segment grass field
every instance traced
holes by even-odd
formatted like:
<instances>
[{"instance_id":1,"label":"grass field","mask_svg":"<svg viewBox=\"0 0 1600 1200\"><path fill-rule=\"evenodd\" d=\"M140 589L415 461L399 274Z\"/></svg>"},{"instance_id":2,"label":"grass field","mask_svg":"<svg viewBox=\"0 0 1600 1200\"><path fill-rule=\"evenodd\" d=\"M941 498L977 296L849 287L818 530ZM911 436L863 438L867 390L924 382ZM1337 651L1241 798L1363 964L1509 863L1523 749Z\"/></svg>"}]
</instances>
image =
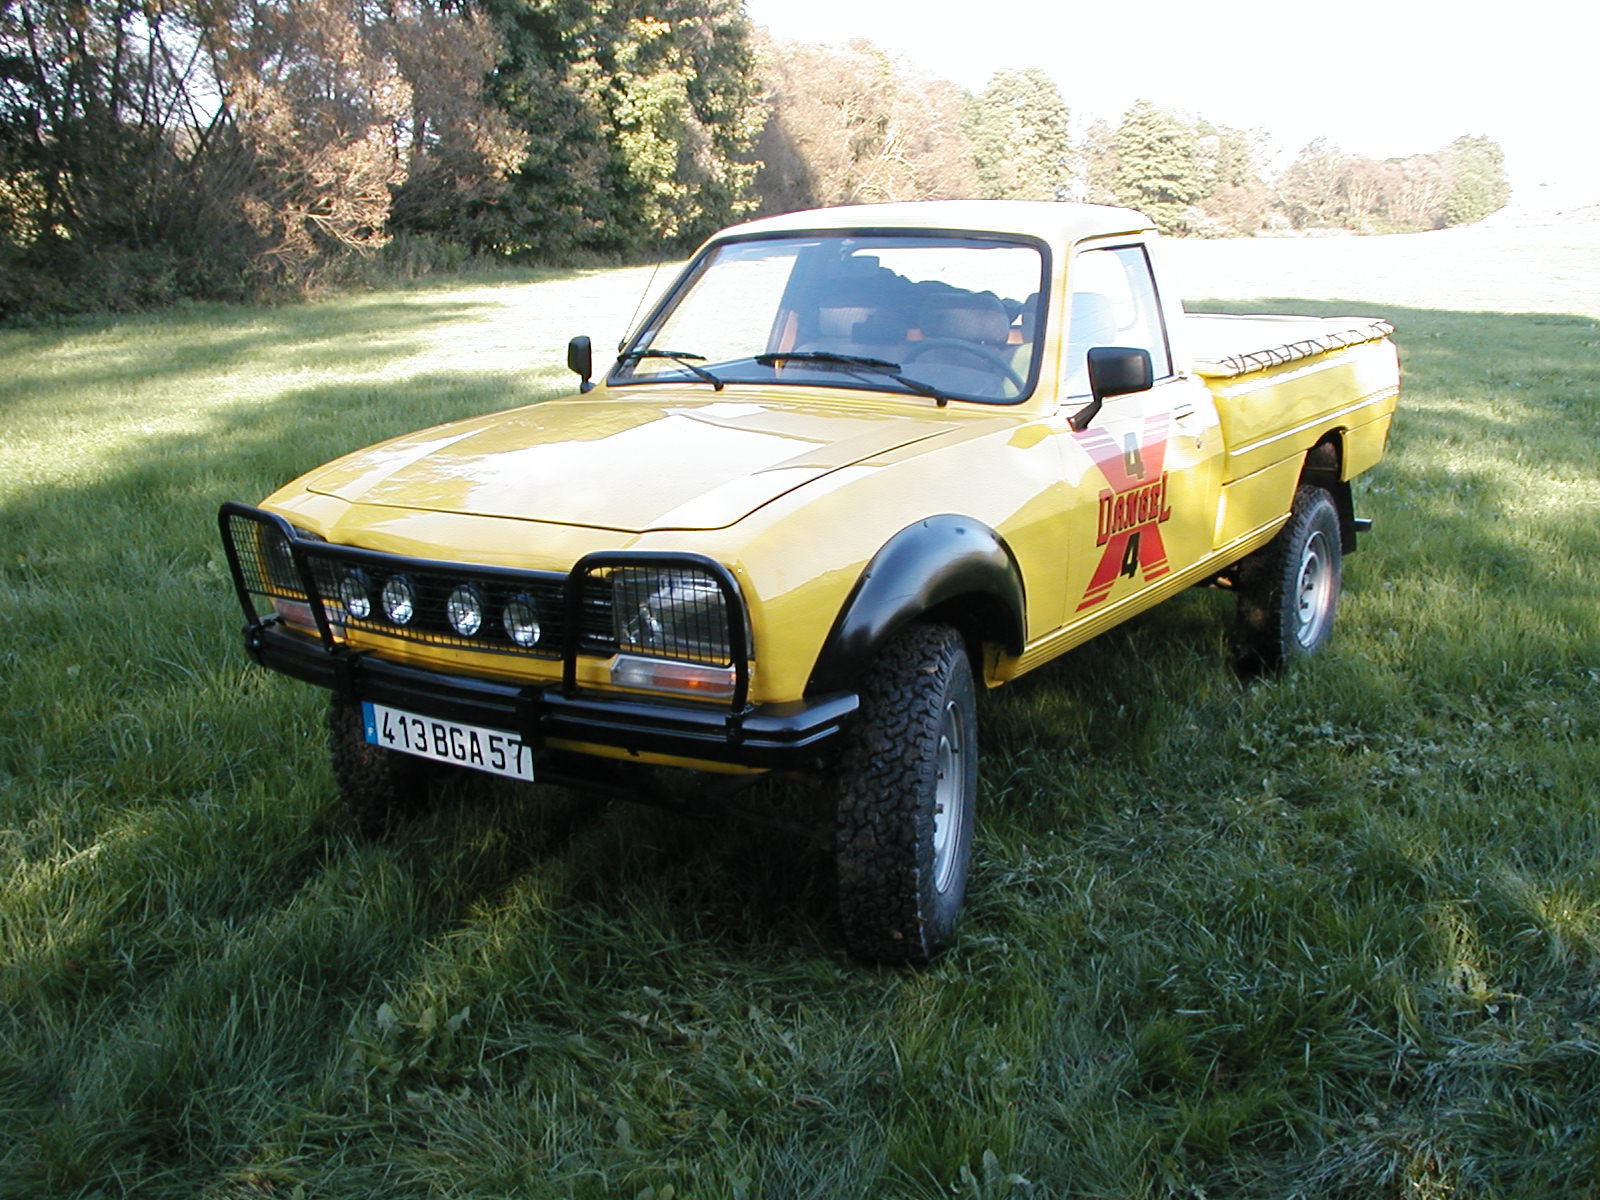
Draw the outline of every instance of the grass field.
<instances>
[{"instance_id":1,"label":"grass field","mask_svg":"<svg viewBox=\"0 0 1600 1200\"><path fill-rule=\"evenodd\" d=\"M90 1198L622 1197L655 1200L918 1197L1574 1197L1595 1195L1600 1168L1600 461L1600 241L1592 230L1501 230L1328 244L1174 247L1223 308L1377 313L1399 326L1407 388L1391 454L1358 492L1377 529L1347 566L1347 593L1330 653L1286 679L1243 684L1225 665L1226 597L1189 593L985 701L978 853L966 921L954 952L920 973L863 968L832 937L826 866L781 835L531 789L484 787L382 845L347 835L324 759L321 694L248 665L213 524L221 499L250 499L337 452L432 420L556 394L567 334L615 340L650 272L507 277L274 310L207 309L0 336L0 1196Z\"/></svg>"}]
</instances>

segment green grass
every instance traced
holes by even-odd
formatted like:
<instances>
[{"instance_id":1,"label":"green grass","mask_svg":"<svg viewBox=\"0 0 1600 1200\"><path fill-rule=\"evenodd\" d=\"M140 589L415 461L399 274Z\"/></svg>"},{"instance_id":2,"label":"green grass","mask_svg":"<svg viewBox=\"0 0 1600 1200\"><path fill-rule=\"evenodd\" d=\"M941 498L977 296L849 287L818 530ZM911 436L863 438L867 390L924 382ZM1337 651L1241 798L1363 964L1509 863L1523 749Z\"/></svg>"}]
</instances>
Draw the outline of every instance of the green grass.
<instances>
[{"instance_id":1,"label":"green grass","mask_svg":"<svg viewBox=\"0 0 1600 1200\"><path fill-rule=\"evenodd\" d=\"M986 700L978 863L959 945L931 970L898 973L847 961L831 931L826 865L779 834L533 790L485 786L382 845L346 834L324 758L321 694L248 665L213 526L219 500L255 497L340 450L434 420L548 395L563 387L554 328L535 351L521 339L549 288L589 286L582 275L544 283L385 293L281 310L199 310L0 337L0 1193L8 1197L768 1197L1549 1197L1590 1195L1600 1168L1600 750L1599 325L1590 317L1269 300L1269 310L1378 311L1400 326L1408 386L1390 457L1358 490L1377 528L1354 559L1331 652L1285 679L1242 684L1225 665L1226 596L1192 592Z\"/></svg>"}]
</instances>

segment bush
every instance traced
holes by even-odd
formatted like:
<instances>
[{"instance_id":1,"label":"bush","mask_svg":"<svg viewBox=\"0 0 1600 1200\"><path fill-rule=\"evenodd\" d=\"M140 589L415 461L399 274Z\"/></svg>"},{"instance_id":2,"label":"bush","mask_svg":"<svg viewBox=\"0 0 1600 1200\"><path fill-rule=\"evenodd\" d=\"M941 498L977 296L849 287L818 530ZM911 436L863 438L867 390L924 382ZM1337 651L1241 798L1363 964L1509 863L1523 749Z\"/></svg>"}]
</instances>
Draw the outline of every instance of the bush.
<instances>
[{"instance_id":1,"label":"bush","mask_svg":"<svg viewBox=\"0 0 1600 1200\"><path fill-rule=\"evenodd\" d=\"M263 297L263 289L251 282L237 256L230 259L187 254L171 246L137 248L80 246L70 242L19 248L0 245L0 322L15 325L86 312L129 312L170 305L183 300L205 298L237 301Z\"/></svg>"}]
</instances>

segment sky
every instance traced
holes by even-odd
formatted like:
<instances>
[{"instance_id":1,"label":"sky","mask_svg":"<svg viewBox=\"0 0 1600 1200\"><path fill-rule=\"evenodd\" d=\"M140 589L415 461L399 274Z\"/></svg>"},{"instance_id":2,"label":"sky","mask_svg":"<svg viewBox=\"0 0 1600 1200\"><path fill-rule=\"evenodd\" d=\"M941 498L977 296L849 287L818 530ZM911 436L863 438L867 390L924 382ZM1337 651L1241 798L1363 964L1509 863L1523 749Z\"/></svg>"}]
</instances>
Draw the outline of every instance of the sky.
<instances>
[{"instance_id":1,"label":"sky","mask_svg":"<svg viewBox=\"0 0 1600 1200\"><path fill-rule=\"evenodd\" d=\"M1600 7L1589 0L1526 0L1489 6L1481 0L1391 0L1377 4L1286 3L1280 0L1147 0L1143 3L1078 5L1060 0L1002 0L989 4L947 0L745 0L749 18L781 39L837 45L862 37L927 73L979 92L996 69L1040 67L1056 80L1076 124L1100 117L1114 122L1137 99L1219 124L1270 133L1282 166L1307 142L1320 135L1345 151L1378 159L1437 151L1461 135L1488 135L1504 148L1516 204L1600 203Z\"/></svg>"}]
</instances>

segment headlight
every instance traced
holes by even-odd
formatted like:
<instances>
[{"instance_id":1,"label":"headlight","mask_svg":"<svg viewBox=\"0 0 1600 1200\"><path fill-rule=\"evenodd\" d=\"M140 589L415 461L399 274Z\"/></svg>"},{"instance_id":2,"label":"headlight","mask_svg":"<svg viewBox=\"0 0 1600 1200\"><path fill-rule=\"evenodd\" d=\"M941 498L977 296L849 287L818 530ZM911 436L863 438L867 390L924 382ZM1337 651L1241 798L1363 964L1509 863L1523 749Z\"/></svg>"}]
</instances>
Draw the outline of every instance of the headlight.
<instances>
[{"instance_id":1,"label":"headlight","mask_svg":"<svg viewBox=\"0 0 1600 1200\"><path fill-rule=\"evenodd\" d=\"M727 604L718 583L706 574L686 569L625 568L613 572L613 612L618 650L692 661L727 663L730 659Z\"/></svg>"},{"instance_id":2,"label":"headlight","mask_svg":"<svg viewBox=\"0 0 1600 1200\"><path fill-rule=\"evenodd\" d=\"M477 588L471 584L460 584L450 593L446 607L450 624L459 635L465 638L473 637L481 628L483 623L483 603Z\"/></svg>"},{"instance_id":3,"label":"headlight","mask_svg":"<svg viewBox=\"0 0 1600 1200\"><path fill-rule=\"evenodd\" d=\"M288 541L277 528L263 525L258 527L267 579L274 588L290 592L300 592L301 586Z\"/></svg>"},{"instance_id":4,"label":"headlight","mask_svg":"<svg viewBox=\"0 0 1600 1200\"><path fill-rule=\"evenodd\" d=\"M308 602L300 573L296 566L290 543L277 526L259 523L255 533L257 553L254 559L247 559L243 565L252 590L269 598L273 612L285 623L304 632L316 633L318 628L312 605ZM303 541L324 541L321 537L298 527L294 527L294 538Z\"/></svg>"},{"instance_id":5,"label":"headlight","mask_svg":"<svg viewBox=\"0 0 1600 1200\"><path fill-rule=\"evenodd\" d=\"M415 592L411 581L406 575L396 575L387 580L382 590L381 601L385 614L391 623L402 626L408 624L415 615Z\"/></svg>"},{"instance_id":6,"label":"headlight","mask_svg":"<svg viewBox=\"0 0 1600 1200\"><path fill-rule=\"evenodd\" d=\"M302 582L294 561L289 542L277 526L259 524L256 533L259 558L260 583L272 594L300 596L304 594ZM293 530L295 538L303 542L324 542L325 538L296 526Z\"/></svg>"},{"instance_id":7,"label":"headlight","mask_svg":"<svg viewBox=\"0 0 1600 1200\"><path fill-rule=\"evenodd\" d=\"M535 599L525 593L521 593L508 600L502 611L502 624L508 638L519 647L530 648L539 642L542 630Z\"/></svg>"}]
</instances>

